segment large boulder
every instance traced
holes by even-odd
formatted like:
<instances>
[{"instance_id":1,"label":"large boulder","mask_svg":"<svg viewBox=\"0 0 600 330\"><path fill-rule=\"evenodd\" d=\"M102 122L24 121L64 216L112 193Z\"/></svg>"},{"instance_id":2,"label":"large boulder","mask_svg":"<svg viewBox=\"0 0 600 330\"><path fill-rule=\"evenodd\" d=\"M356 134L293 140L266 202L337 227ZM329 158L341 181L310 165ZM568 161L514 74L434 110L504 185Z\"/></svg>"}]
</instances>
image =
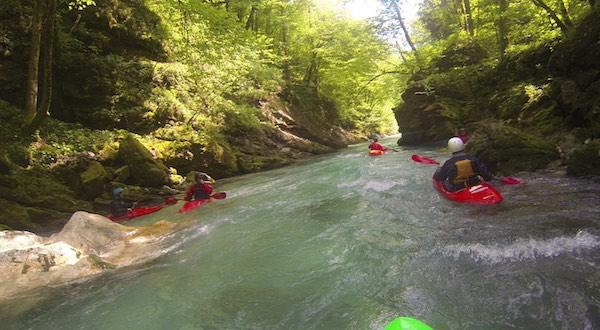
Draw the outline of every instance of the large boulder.
<instances>
[{"instance_id":1,"label":"large boulder","mask_svg":"<svg viewBox=\"0 0 600 330\"><path fill-rule=\"evenodd\" d=\"M480 127L475 131L471 140L467 145L467 151L478 156L489 168L493 172L508 174L520 171L532 171L546 167L551 162L560 158L559 154L556 148L553 144L542 138L525 132L519 129L495 122L489 122L487 123L480 123Z\"/></svg>"},{"instance_id":2,"label":"large boulder","mask_svg":"<svg viewBox=\"0 0 600 330\"><path fill-rule=\"evenodd\" d=\"M40 229L40 226L32 222L32 221L27 211L27 208L15 202L0 198L0 209L2 210L0 213L0 224L1 224L13 229L36 231L36 230Z\"/></svg>"},{"instance_id":3,"label":"large boulder","mask_svg":"<svg viewBox=\"0 0 600 330\"><path fill-rule=\"evenodd\" d=\"M0 197L9 200L28 206L45 208L63 212L74 212L78 210L92 210L91 203L77 199L73 190L46 174L32 170L19 170L13 172L9 175L0 175Z\"/></svg>"},{"instance_id":4,"label":"large boulder","mask_svg":"<svg viewBox=\"0 0 600 330\"><path fill-rule=\"evenodd\" d=\"M136 139L132 135L128 135L120 144L119 148L118 157L120 161L129 167L129 183L152 187L161 187L161 186L169 183L169 172L167 167L153 157L149 150L145 147Z\"/></svg>"},{"instance_id":5,"label":"large boulder","mask_svg":"<svg viewBox=\"0 0 600 330\"><path fill-rule=\"evenodd\" d=\"M436 91L429 89L423 82L416 82L409 86L402 95L403 103L393 109L402 136L398 141L398 145L414 145L442 140L446 137L451 135L453 131L453 127L450 120L445 114L459 111L460 105L450 101L448 98L436 96Z\"/></svg>"},{"instance_id":6,"label":"large boulder","mask_svg":"<svg viewBox=\"0 0 600 330\"><path fill-rule=\"evenodd\" d=\"M600 140L596 140L585 144L576 149L569 157L567 169L567 175L576 176L600 175Z\"/></svg>"},{"instance_id":7,"label":"large boulder","mask_svg":"<svg viewBox=\"0 0 600 330\"><path fill-rule=\"evenodd\" d=\"M82 189L87 198L92 198L96 197L100 195L104 192L104 185L109 179L108 174L104 167L100 163L96 161L92 161L85 171L79 175Z\"/></svg>"},{"instance_id":8,"label":"large boulder","mask_svg":"<svg viewBox=\"0 0 600 330\"><path fill-rule=\"evenodd\" d=\"M189 226L189 223L176 224L164 221L145 227L128 227L115 223L104 217L84 212L75 212L62 231L48 238L41 237L28 232L12 231L0 231L0 305L8 305L31 295L32 290L36 290L35 298L44 299L39 288L59 285L115 268L144 262L159 256L173 246L175 242L164 239L180 228ZM18 308L27 309L19 304Z\"/></svg>"}]
</instances>

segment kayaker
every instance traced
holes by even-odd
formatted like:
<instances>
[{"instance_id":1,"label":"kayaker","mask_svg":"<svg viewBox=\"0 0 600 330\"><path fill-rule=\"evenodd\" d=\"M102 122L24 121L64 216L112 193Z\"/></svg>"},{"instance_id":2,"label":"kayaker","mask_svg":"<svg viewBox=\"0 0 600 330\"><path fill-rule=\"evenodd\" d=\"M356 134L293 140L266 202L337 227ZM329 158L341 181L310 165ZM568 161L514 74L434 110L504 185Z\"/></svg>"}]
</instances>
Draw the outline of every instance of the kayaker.
<instances>
[{"instance_id":1,"label":"kayaker","mask_svg":"<svg viewBox=\"0 0 600 330\"><path fill-rule=\"evenodd\" d=\"M118 217L126 215L131 208L135 207L136 203L129 203L123 200L122 196L123 188L119 187L113 189L112 194L113 198L110 205L111 209L111 217Z\"/></svg>"},{"instance_id":2,"label":"kayaker","mask_svg":"<svg viewBox=\"0 0 600 330\"><path fill-rule=\"evenodd\" d=\"M210 181L215 182L205 173L199 172L195 174L195 181L196 183L190 186L187 191L184 199L187 201L205 199L209 199L213 191L213 188Z\"/></svg>"},{"instance_id":3,"label":"kayaker","mask_svg":"<svg viewBox=\"0 0 600 330\"><path fill-rule=\"evenodd\" d=\"M477 157L465 154L465 145L460 137L454 137L448 140L448 148L452 153L452 157L445 162L435 173L434 179L443 182L447 190L453 192L478 184L482 180L489 181L493 179L493 176L481 161Z\"/></svg>"},{"instance_id":4,"label":"kayaker","mask_svg":"<svg viewBox=\"0 0 600 330\"><path fill-rule=\"evenodd\" d=\"M382 145L378 142L378 138L374 136L373 141L368 147L371 150L377 150L386 151L387 149L386 147Z\"/></svg>"},{"instance_id":5,"label":"kayaker","mask_svg":"<svg viewBox=\"0 0 600 330\"><path fill-rule=\"evenodd\" d=\"M464 144L468 143L469 139L470 139L470 135L467 133L465 128L460 128L458 133L458 137L461 139Z\"/></svg>"}]
</instances>

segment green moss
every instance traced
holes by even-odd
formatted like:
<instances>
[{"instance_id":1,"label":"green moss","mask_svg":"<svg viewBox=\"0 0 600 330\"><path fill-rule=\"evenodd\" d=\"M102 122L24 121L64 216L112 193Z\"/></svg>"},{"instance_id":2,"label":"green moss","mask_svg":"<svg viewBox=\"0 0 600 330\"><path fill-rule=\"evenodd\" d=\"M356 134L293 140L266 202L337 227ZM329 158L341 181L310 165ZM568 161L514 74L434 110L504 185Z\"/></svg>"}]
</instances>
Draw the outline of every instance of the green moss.
<instances>
[{"instance_id":1,"label":"green moss","mask_svg":"<svg viewBox=\"0 0 600 330\"><path fill-rule=\"evenodd\" d=\"M155 187L159 187L168 183L168 169L161 163L153 158L151 152L136 139L132 135L128 135L126 139L122 141L119 148L119 158L123 164L125 164L129 166L131 182L145 186Z\"/></svg>"},{"instance_id":2,"label":"green moss","mask_svg":"<svg viewBox=\"0 0 600 330\"><path fill-rule=\"evenodd\" d=\"M583 145L576 149L571 155L568 161L567 174L573 176L577 176L600 175L600 141L596 140Z\"/></svg>"},{"instance_id":3,"label":"green moss","mask_svg":"<svg viewBox=\"0 0 600 330\"><path fill-rule=\"evenodd\" d=\"M559 159L559 155L554 145L542 138L500 123L489 122L485 123L480 123L480 127L476 130L471 140L467 146L467 150L476 155L494 172L509 174L519 171L531 171L542 168L548 165L551 161Z\"/></svg>"},{"instance_id":4,"label":"green moss","mask_svg":"<svg viewBox=\"0 0 600 330\"><path fill-rule=\"evenodd\" d=\"M32 222L32 221L27 211L27 208L20 205L14 202L4 199L0 198L0 208L3 212L0 212L0 226L4 229L26 230L31 231L35 231L41 228L40 226Z\"/></svg>"},{"instance_id":5,"label":"green moss","mask_svg":"<svg viewBox=\"0 0 600 330\"><path fill-rule=\"evenodd\" d=\"M91 205L75 198L74 192L69 188L60 182L50 176L34 170L20 170L14 172L9 175L0 175L0 197L30 206L37 206L65 212L73 212L77 210L91 210Z\"/></svg>"},{"instance_id":6,"label":"green moss","mask_svg":"<svg viewBox=\"0 0 600 330\"><path fill-rule=\"evenodd\" d=\"M92 161L88 167L84 172L80 174L80 179L82 188L88 198L96 197L102 194L104 190L104 185L108 180L108 174L104 167L98 162Z\"/></svg>"},{"instance_id":7,"label":"green moss","mask_svg":"<svg viewBox=\"0 0 600 330\"><path fill-rule=\"evenodd\" d=\"M88 259L92 265L93 266L100 269L104 270L111 269L115 269L117 266L113 264L106 262L103 259L98 256L94 254L89 254Z\"/></svg>"},{"instance_id":8,"label":"green moss","mask_svg":"<svg viewBox=\"0 0 600 330\"><path fill-rule=\"evenodd\" d=\"M242 154L238 154L238 162L239 166L242 171L247 173L270 169L276 168L291 163L291 161L282 157L278 156L265 156Z\"/></svg>"}]
</instances>

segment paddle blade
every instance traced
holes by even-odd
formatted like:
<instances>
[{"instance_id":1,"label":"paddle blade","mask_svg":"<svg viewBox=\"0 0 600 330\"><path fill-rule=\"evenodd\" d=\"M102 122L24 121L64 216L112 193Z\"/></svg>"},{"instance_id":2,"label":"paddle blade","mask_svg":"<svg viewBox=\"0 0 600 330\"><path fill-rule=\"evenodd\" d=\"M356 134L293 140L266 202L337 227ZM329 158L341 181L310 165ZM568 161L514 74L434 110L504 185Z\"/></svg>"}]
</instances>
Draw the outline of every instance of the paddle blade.
<instances>
[{"instance_id":1,"label":"paddle blade","mask_svg":"<svg viewBox=\"0 0 600 330\"><path fill-rule=\"evenodd\" d=\"M226 193L224 192L218 192L213 194L209 197L216 199L225 199L226 197Z\"/></svg>"},{"instance_id":2,"label":"paddle blade","mask_svg":"<svg viewBox=\"0 0 600 330\"><path fill-rule=\"evenodd\" d=\"M440 165L438 164L440 163L435 160L427 157L414 154L411 157L413 161L423 164L433 164Z\"/></svg>"},{"instance_id":3,"label":"paddle blade","mask_svg":"<svg viewBox=\"0 0 600 330\"><path fill-rule=\"evenodd\" d=\"M504 184L510 185L514 185L522 183L522 180L517 178L511 177L500 177L499 180Z\"/></svg>"}]
</instances>

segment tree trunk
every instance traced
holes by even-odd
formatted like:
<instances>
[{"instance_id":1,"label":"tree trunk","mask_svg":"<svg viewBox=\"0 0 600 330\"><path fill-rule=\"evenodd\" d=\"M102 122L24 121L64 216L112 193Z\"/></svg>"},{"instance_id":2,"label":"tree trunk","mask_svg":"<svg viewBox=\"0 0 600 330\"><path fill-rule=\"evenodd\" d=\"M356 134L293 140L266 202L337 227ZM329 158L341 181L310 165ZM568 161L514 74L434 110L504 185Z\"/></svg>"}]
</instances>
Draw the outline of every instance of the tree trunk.
<instances>
[{"instance_id":1,"label":"tree trunk","mask_svg":"<svg viewBox=\"0 0 600 330\"><path fill-rule=\"evenodd\" d=\"M467 33L472 37L474 36L474 28L472 14L470 2L470 0L463 0L463 5L465 17L465 25Z\"/></svg>"},{"instance_id":2,"label":"tree trunk","mask_svg":"<svg viewBox=\"0 0 600 330\"><path fill-rule=\"evenodd\" d=\"M249 16L245 26L246 30L251 30L249 29L256 30L257 23L256 22L257 8L253 5L251 8Z\"/></svg>"},{"instance_id":3,"label":"tree trunk","mask_svg":"<svg viewBox=\"0 0 600 330\"><path fill-rule=\"evenodd\" d=\"M533 3L537 6L545 10L550 18L557 24L563 34L567 33L569 29L568 28L558 16L555 11L550 8L543 0L532 0Z\"/></svg>"},{"instance_id":4,"label":"tree trunk","mask_svg":"<svg viewBox=\"0 0 600 330\"><path fill-rule=\"evenodd\" d=\"M417 51L410 37L410 35L407 29L403 19L401 15L401 13L397 3L396 0L392 0L391 2L390 0L390 4L394 10L398 21L404 34L406 40L410 47L415 53L416 55Z\"/></svg>"},{"instance_id":5,"label":"tree trunk","mask_svg":"<svg viewBox=\"0 0 600 330\"><path fill-rule=\"evenodd\" d=\"M37 111L38 87L39 65L42 29L42 7L41 0L36 0L34 3L31 31L31 41L28 68L28 73L26 87L25 111L24 126L29 126L35 118Z\"/></svg>"},{"instance_id":6,"label":"tree trunk","mask_svg":"<svg viewBox=\"0 0 600 330\"><path fill-rule=\"evenodd\" d=\"M55 32L56 4L56 0L47 0L46 13L46 20L43 33L44 39L42 51L42 69L43 75L40 84L40 103L37 114L40 122L49 115L50 108L52 100L53 84L53 59Z\"/></svg>"},{"instance_id":7,"label":"tree trunk","mask_svg":"<svg viewBox=\"0 0 600 330\"><path fill-rule=\"evenodd\" d=\"M559 0L558 2L559 8L562 18L564 22L567 27L572 28L574 25L569 15L566 7L563 0Z\"/></svg>"},{"instance_id":8,"label":"tree trunk","mask_svg":"<svg viewBox=\"0 0 600 330\"><path fill-rule=\"evenodd\" d=\"M291 69L290 65L289 44L289 28L287 22L287 11L286 9L287 1L284 1L284 4L281 9L282 25L281 27L282 49L284 57L283 62L283 76L285 84L284 93L284 97L287 94L291 85Z\"/></svg>"},{"instance_id":9,"label":"tree trunk","mask_svg":"<svg viewBox=\"0 0 600 330\"><path fill-rule=\"evenodd\" d=\"M503 58L505 55L509 42L508 37L509 31L509 27L506 15L508 8L508 0L498 0L499 4L499 10L497 18L496 23L498 34L498 44L500 56Z\"/></svg>"}]
</instances>

